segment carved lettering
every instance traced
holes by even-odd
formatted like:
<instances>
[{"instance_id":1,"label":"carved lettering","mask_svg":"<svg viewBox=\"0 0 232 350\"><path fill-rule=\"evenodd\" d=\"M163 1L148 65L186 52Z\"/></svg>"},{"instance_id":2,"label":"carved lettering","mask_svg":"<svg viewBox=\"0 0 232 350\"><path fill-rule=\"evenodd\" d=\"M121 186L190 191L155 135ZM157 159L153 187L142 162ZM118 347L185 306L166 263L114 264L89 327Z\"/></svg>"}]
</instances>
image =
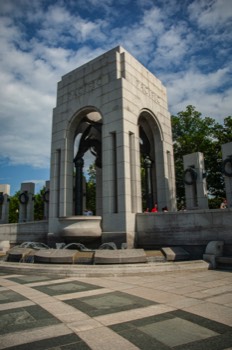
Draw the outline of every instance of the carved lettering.
<instances>
[{"instance_id":1,"label":"carved lettering","mask_svg":"<svg viewBox=\"0 0 232 350\"><path fill-rule=\"evenodd\" d=\"M90 92L101 86L102 84L101 78L97 78L99 79L96 79L68 93L68 100L72 99L72 98L81 96L82 95Z\"/></svg>"},{"instance_id":2,"label":"carved lettering","mask_svg":"<svg viewBox=\"0 0 232 350\"><path fill-rule=\"evenodd\" d=\"M159 98L153 91L149 89L150 88L138 80L136 78L136 85L139 90L145 95L150 97L154 102L155 100L155 102L160 104Z\"/></svg>"}]
</instances>

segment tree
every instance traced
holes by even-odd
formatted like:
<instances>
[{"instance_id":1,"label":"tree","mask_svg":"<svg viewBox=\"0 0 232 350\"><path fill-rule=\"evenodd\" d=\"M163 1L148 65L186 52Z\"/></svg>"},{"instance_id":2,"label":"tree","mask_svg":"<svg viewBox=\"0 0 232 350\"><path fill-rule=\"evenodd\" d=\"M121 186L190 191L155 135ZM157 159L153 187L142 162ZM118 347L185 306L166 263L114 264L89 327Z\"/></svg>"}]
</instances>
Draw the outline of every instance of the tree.
<instances>
[{"instance_id":1,"label":"tree","mask_svg":"<svg viewBox=\"0 0 232 350\"><path fill-rule=\"evenodd\" d=\"M195 110L194 106L188 105L185 111L177 113L177 116L172 115L172 127L174 147L175 166L176 176L177 199L178 207L185 201L185 195L183 177L183 156L189 154L196 152L202 152L204 155L207 180L208 192L210 196L219 198L225 196L224 187L224 180L221 171L221 166L219 161L222 157L221 152L221 145L232 140L232 117L227 117L224 122L224 125L219 124L213 119L209 117L201 118L201 113Z\"/></svg>"},{"instance_id":2,"label":"tree","mask_svg":"<svg viewBox=\"0 0 232 350\"><path fill-rule=\"evenodd\" d=\"M220 144L224 144L232 141L232 117L230 116L229 116L224 119L224 125L218 124L216 124L215 129L215 136L218 141Z\"/></svg>"},{"instance_id":3,"label":"tree","mask_svg":"<svg viewBox=\"0 0 232 350\"><path fill-rule=\"evenodd\" d=\"M9 223L16 223L18 222L19 212L19 197L20 191L17 191L14 195L10 197L9 208Z\"/></svg>"},{"instance_id":4,"label":"tree","mask_svg":"<svg viewBox=\"0 0 232 350\"><path fill-rule=\"evenodd\" d=\"M34 220L43 220L44 218L44 199L45 187L43 187L40 191L40 192L34 195Z\"/></svg>"},{"instance_id":5,"label":"tree","mask_svg":"<svg viewBox=\"0 0 232 350\"><path fill-rule=\"evenodd\" d=\"M96 211L96 169L95 164L93 164L89 166L87 179L86 184L86 208L87 208L93 212L95 215Z\"/></svg>"}]
</instances>

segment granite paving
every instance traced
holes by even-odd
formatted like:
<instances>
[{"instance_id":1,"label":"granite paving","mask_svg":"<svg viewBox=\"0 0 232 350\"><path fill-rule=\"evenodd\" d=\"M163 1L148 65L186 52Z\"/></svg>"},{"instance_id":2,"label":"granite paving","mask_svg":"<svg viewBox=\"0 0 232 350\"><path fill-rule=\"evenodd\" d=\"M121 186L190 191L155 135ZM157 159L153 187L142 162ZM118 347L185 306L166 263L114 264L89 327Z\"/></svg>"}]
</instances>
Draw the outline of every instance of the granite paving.
<instances>
[{"instance_id":1,"label":"granite paving","mask_svg":"<svg viewBox=\"0 0 232 350\"><path fill-rule=\"evenodd\" d=\"M129 350L138 349L148 349L165 350L169 349L184 350L232 350L232 275L231 271L210 270L165 272L142 276L140 272L137 276L67 277L33 274L12 274L0 272L0 349L17 350L72 350L76 349L111 350L125 349Z\"/></svg>"}]
</instances>

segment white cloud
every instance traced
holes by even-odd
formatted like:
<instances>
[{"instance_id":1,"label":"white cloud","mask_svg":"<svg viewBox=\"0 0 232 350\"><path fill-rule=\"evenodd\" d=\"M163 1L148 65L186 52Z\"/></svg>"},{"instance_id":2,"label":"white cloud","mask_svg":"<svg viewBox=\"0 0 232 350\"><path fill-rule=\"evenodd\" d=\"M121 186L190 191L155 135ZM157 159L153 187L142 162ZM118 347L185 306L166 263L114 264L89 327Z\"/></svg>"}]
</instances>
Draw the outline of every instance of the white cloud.
<instances>
[{"instance_id":1,"label":"white cloud","mask_svg":"<svg viewBox=\"0 0 232 350\"><path fill-rule=\"evenodd\" d=\"M73 14L66 9L65 5L56 4L49 7L41 20L40 26L37 32L38 37L43 40L43 44L47 43L46 44L53 47L57 47L59 45L67 45L71 43L74 45L79 45L87 40L92 40L96 42L107 38L103 32L104 27L106 24L104 20L100 19L91 20L83 18L77 13Z\"/></svg>"},{"instance_id":2,"label":"white cloud","mask_svg":"<svg viewBox=\"0 0 232 350\"><path fill-rule=\"evenodd\" d=\"M212 0L208 1L202 0L196 0L189 5L189 12L192 19L196 20L199 26L204 28L208 27L213 28L216 26L225 26L227 21L232 19L232 7L231 0Z\"/></svg>"},{"instance_id":3,"label":"white cloud","mask_svg":"<svg viewBox=\"0 0 232 350\"><path fill-rule=\"evenodd\" d=\"M156 69L160 67L168 68L168 66L180 65L180 64L185 56L191 49L191 44L192 36L188 32L188 30L185 25L181 24L173 26L169 29L164 32L159 38L157 42L157 47L156 54L154 58L153 64Z\"/></svg>"},{"instance_id":4,"label":"white cloud","mask_svg":"<svg viewBox=\"0 0 232 350\"><path fill-rule=\"evenodd\" d=\"M123 17L122 7L118 10L113 0L83 0L83 7L76 7L82 2L57 0L53 4L31 0L9 0L0 2L0 73L1 77L0 84L1 103L0 114L0 161L5 158L14 164L26 164L38 167L49 167L50 153L52 110L55 106L57 83L63 75L103 53L105 51L119 45L123 46L167 85L171 114L184 109L188 103L195 105L199 111L213 117L221 118L230 114L232 95L229 78L231 74L228 61L230 56L229 35L228 27L231 19L231 8L226 0L212 0L208 1L194 0L183 17L178 17L188 2L183 2L166 0L154 2L149 0L139 1L120 0L117 4L130 10L129 26L126 18L120 22ZM201 50L213 50L217 43L216 56L201 55ZM223 23L225 27L223 34L215 29L206 32L205 28L211 28L211 23L221 28ZM132 13L135 4L140 6L139 13ZM93 14L88 16L83 15L83 8ZM196 22L198 27L196 32L195 27Z\"/></svg>"},{"instance_id":5,"label":"white cloud","mask_svg":"<svg viewBox=\"0 0 232 350\"><path fill-rule=\"evenodd\" d=\"M142 22L141 20L141 25L145 26L145 27L150 29L155 37L158 37L164 31L165 19L164 13L157 7L154 6L153 8L145 11L143 17Z\"/></svg>"},{"instance_id":6,"label":"white cloud","mask_svg":"<svg viewBox=\"0 0 232 350\"><path fill-rule=\"evenodd\" d=\"M0 48L1 46L0 59L1 65L0 70L1 78L0 83L1 105L0 120L1 124L0 135L1 139L0 158L9 160L11 164L24 164L31 165L35 167L49 167L50 161L51 125L52 115L52 110L55 106L56 92L56 86L62 75L100 54L103 49L98 49L94 50L87 46L83 46L78 50L74 51L63 47L47 46L47 40L43 42L36 36L28 41L21 27L8 18L4 18L1 23L0 40ZM44 15L43 21L47 21L47 28L53 24L52 30L54 34L56 22L62 26L68 26L72 17L68 12L64 12L62 7L55 6L50 10L51 17ZM87 22L83 21L86 25L82 29L83 35L87 36L91 32L91 28L97 30L96 26L88 27ZM10 7L4 9L9 12ZM40 8L40 12L38 17L42 17ZM52 33L48 29L46 34ZM23 5L27 4L24 0ZM19 16L19 12L15 15Z\"/></svg>"},{"instance_id":7,"label":"white cloud","mask_svg":"<svg viewBox=\"0 0 232 350\"><path fill-rule=\"evenodd\" d=\"M229 89L224 92L217 92L218 88L228 81L229 77L228 73L230 68L224 68L208 74L204 74L198 71L187 71L171 75L164 77L167 81L169 102L170 108L173 114L177 113L178 111L185 110L185 107L190 104L195 106L197 110L206 116L209 116L221 123L225 117L231 115L231 111L232 89Z\"/></svg>"},{"instance_id":8,"label":"white cloud","mask_svg":"<svg viewBox=\"0 0 232 350\"><path fill-rule=\"evenodd\" d=\"M152 9L141 11L140 21L134 21L132 25L112 28L108 37L108 41L111 48L120 45L124 47L133 55L140 61L141 61L146 65L151 59L151 58L155 53L156 39L163 33L164 29L164 18L163 14L160 9L153 5Z\"/></svg>"}]
</instances>

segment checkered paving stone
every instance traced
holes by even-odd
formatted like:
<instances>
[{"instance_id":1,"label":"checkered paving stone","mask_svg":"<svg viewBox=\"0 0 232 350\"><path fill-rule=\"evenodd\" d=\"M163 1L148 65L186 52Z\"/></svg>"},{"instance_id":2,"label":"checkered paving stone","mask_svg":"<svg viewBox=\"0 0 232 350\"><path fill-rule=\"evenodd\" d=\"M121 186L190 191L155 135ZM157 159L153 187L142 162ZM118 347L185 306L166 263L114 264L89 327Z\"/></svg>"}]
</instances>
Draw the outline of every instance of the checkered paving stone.
<instances>
[{"instance_id":1,"label":"checkered paving stone","mask_svg":"<svg viewBox=\"0 0 232 350\"><path fill-rule=\"evenodd\" d=\"M7 277L7 279L15 282L21 284L33 283L37 282L41 282L52 281L56 279L57 278L45 276L22 275L21 276L13 277Z\"/></svg>"},{"instance_id":2,"label":"checkered paving stone","mask_svg":"<svg viewBox=\"0 0 232 350\"><path fill-rule=\"evenodd\" d=\"M110 326L112 330L129 341L142 350L152 349L159 350L166 350L170 349L181 350L222 350L232 346L232 328L230 327L184 311L178 310L163 314L123 323Z\"/></svg>"},{"instance_id":3,"label":"checkered paving stone","mask_svg":"<svg viewBox=\"0 0 232 350\"><path fill-rule=\"evenodd\" d=\"M33 288L46 294L52 296L71 293L88 291L97 289L101 289L103 288L98 286L86 283L77 281L68 281L66 282L48 285L38 286L33 287Z\"/></svg>"},{"instance_id":4,"label":"checkered paving stone","mask_svg":"<svg viewBox=\"0 0 232 350\"><path fill-rule=\"evenodd\" d=\"M93 317L110 314L118 312L136 309L153 305L157 304L157 303L138 297L130 295L126 293L120 292L115 291L115 292L93 296L83 297L82 298L65 300L64 302L72 306L85 313L91 317Z\"/></svg>"},{"instance_id":5,"label":"checkered paving stone","mask_svg":"<svg viewBox=\"0 0 232 350\"><path fill-rule=\"evenodd\" d=\"M9 290L2 290L0 294L0 304L4 304L6 303L22 301L27 300L26 298L19 294L13 291Z\"/></svg>"},{"instance_id":6,"label":"checkered paving stone","mask_svg":"<svg viewBox=\"0 0 232 350\"><path fill-rule=\"evenodd\" d=\"M54 317L48 312L39 306L35 305L25 307L0 311L0 335L15 332L31 329L39 327L45 327L51 325L59 324L61 322Z\"/></svg>"},{"instance_id":7,"label":"checkered paving stone","mask_svg":"<svg viewBox=\"0 0 232 350\"><path fill-rule=\"evenodd\" d=\"M90 347L80 339L77 335L71 334L70 335L60 336L38 341L32 342L25 344L20 345L11 347L8 347L7 350L60 350L90 350Z\"/></svg>"}]
</instances>

